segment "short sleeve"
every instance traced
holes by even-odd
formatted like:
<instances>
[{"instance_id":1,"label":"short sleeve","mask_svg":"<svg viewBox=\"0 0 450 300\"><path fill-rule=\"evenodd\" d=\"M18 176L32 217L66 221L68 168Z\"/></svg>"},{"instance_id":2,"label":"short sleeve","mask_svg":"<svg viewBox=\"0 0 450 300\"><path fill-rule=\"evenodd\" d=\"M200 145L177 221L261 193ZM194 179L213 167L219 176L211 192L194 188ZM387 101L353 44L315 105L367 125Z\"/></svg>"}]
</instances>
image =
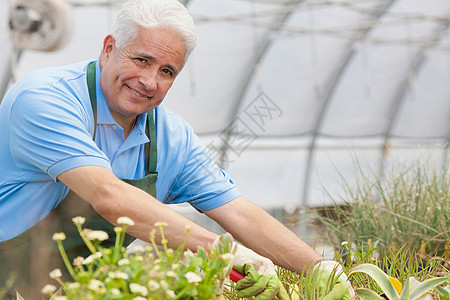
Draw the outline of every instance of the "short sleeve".
<instances>
[{"instance_id":1,"label":"short sleeve","mask_svg":"<svg viewBox=\"0 0 450 300\"><path fill-rule=\"evenodd\" d=\"M218 167L209 148L205 146L193 132L191 127L187 127L188 137L185 147L187 148L185 155L185 162L181 171L178 175L173 184L166 203L173 203L188 202L197 209L201 211L213 209L226 203L240 196L240 193L231 177L223 170Z\"/></svg>"},{"instance_id":2,"label":"short sleeve","mask_svg":"<svg viewBox=\"0 0 450 300\"><path fill-rule=\"evenodd\" d=\"M111 168L108 159L95 144L89 131L89 118L87 110L78 99L61 90L55 89L26 89L19 94L11 109L10 126L10 138L11 152L16 164L23 170L47 173L52 178L56 181L56 177L61 173L75 167L86 165L96 165Z\"/></svg>"}]
</instances>

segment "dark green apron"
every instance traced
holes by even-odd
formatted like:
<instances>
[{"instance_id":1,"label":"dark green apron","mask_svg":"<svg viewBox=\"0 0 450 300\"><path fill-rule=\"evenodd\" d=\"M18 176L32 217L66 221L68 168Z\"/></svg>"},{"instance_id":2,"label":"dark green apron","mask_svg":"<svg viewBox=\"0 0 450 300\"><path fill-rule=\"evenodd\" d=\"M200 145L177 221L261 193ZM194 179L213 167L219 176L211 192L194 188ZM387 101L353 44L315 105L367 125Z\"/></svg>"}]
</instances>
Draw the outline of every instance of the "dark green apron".
<instances>
[{"instance_id":1,"label":"dark green apron","mask_svg":"<svg viewBox=\"0 0 450 300\"><path fill-rule=\"evenodd\" d=\"M47 275L55 268L60 268L64 273L66 269L52 236L56 232L64 232L67 238L63 242L70 261L79 256L86 257L91 254L80 237L76 228L72 221L72 217L79 216L86 217L86 222L83 227L107 232L110 238L102 243L103 248L113 246L115 239L114 226L103 218L92 208L90 204L79 197L71 190L67 195L50 214L27 231L16 237L0 243L0 287L4 286L11 273L15 272L17 276L14 285L9 292L8 296L15 299L15 289L27 300L32 299L44 299L40 291L46 283L58 284ZM132 180L124 179L124 181L141 189L156 197L156 184L157 176L156 167L157 163L156 132L152 112L148 112L147 119L146 133L151 142L145 144L145 178ZM91 62L87 70L87 83L94 116L94 141L97 125L97 110L95 76L95 62ZM125 245L129 244L134 239L127 234ZM69 280L66 272L64 280ZM45 201L45 199L36 199L36 201Z\"/></svg>"}]
</instances>

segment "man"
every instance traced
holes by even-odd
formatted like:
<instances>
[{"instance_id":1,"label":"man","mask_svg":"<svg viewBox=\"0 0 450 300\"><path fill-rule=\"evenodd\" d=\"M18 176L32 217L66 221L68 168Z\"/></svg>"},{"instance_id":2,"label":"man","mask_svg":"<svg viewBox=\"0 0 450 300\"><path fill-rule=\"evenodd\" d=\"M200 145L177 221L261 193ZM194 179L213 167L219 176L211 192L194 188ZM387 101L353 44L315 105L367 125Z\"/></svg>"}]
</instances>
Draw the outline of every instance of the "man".
<instances>
[{"instance_id":1,"label":"man","mask_svg":"<svg viewBox=\"0 0 450 300\"><path fill-rule=\"evenodd\" d=\"M216 167L205 172L205 166L211 166L209 159L203 155L205 148L185 121L168 111L161 103L197 42L197 37L192 19L184 7L175 0L130 0L125 4L112 28L112 33L106 36L99 59L62 67L39 70L31 73L15 84L6 95L0 108L0 160L2 164L0 178L0 264L2 280L13 270L19 273L16 286L26 299L41 298L36 292L47 279L47 273L60 259L52 247L51 234L62 230L70 237L67 243L71 257L82 254L83 249L71 220L73 216L81 215L87 217L86 227L111 231L118 217L127 216L136 222L127 232L134 237L146 241L154 223L160 221L168 223L165 233L171 247L176 247L183 242L186 224L192 227L187 247L195 251L198 246L206 247L216 241L217 235L179 215L163 203L188 202L214 220L245 246L238 246L235 263L238 269L245 273L250 286L262 284L252 281L253 268L267 276L273 271L265 256L276 264L298 272L317 263L322 257L263 210L242 197L231 178L224 172ZM268 284L253 290L255 295L269 288ZM315 268L323 269L324 263L319 263ZM266 269L258 268L261 264L269 265Z\"/></svg>"}]
</instances>

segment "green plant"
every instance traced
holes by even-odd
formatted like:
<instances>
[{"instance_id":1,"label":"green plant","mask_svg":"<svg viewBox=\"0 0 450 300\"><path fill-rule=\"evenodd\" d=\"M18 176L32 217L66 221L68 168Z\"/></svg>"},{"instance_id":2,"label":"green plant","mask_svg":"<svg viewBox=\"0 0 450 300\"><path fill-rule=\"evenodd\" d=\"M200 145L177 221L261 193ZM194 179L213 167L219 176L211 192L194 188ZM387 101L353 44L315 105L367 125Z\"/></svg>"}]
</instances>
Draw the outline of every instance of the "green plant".
<instances>
[{"instance_id":1,"label":"green plant","mask_svg":"<svg viewBox=\"0 0 450 300\"><path fill-rule=\"evenodd\" d=\"M450 286L448 283L447 286L443 287L442 286L438 286L436 287L436 291L439 296L440 299L445 300L449 300L450 298Z\"/></svg>"},{"instance_id":2,"label":"green plant","mask_svg":"<svg viewBox=\"0 0 450 300\"><path fill-rule=\"evenodd\" d=\"M222 293L223 282L228 275L233 255L231 251L232 239L231 235L221 235L221 243L216 249L211 248L206 251L202 248L198 249L197 253L184 249L188 237L189 229L188 227L184 243L176 250L168 248L163 229L167 224L159 222L154 225L160 229L162 249L158 248L155 241L155 230L149 235L153 246L135 250L136 254L128 254L123 246L126 228L135 224L130 218L123 217L116 220L122 227L115 227L116 241L114 248L101 248L101 241L108 238L107 234L102 231L83 229L84 218L76 216L73 220L77 227L80 234L92 254L86 258L80 257L76 258L72 265L68 260L62 242L65 238L64 233L54 233L54 239L57 243L64 262L73 280L65 282L61 279L61 272L58 268L50 273L50 277L58 281L62 288L62 296L58 295L57 288L52 285L46 285L41 292L50 295L55 299L190 299L211 299Z\"/></svg>"},{"instance_id":3,"label":"green plant","mask_svg":"<svg viewBox=\"0 0 450 300\"><path fill-rule=\"evenodd\" d=\"M371 239L381 255L387 249L394 251L405 245L415 252L449 256L450 234L450 174L448 164L440 171L428 165L419 163L413 166L397 166L390 171L380 174L364 171L357 164L358 176L355 186L349 183L342 177L344 193L340 199L342 204L327 208L314 210L314 217L317 222L316 229L327 241L337 249L341 248L342 241L351 241L359 245L367 246L367 241ZM333 195L329 194L330 198L337 203Z\"/></svg>"},{"instance_id":4,"label":"green plant","mask_svg":"<svg viewBox=\"0 0 450 300\"><path fill-rule=\"evenodd\" d=\"M375 266L381 266L386 274L393 281L397 278L404 282L411 276L420 281L425 281L433 277L446 276L449 274L449 270L445 267L446 261L443 257L437 256L430 256L417 258L418 254L412 252L408 247L403 247L395 250L386 249L384 256L380 257L370 240L362 245L357 245L348 242L344 242L340 251L335 252L333 259L343 264L344 273L348 274L357 266L364 264L371 264ZM307 300L316 299L315 296L313 277L310 271L304 271L302 275L283 268L277 267L278 276L293 300ZM378 294L384 293L375 280L367 274L362 272L355 272L348 278L355 289L365 288L373 291ZM224 288L223 298L230 300L236 300L238 299L232 283ZM437 286L435 292L440 294L440 300L448 300L444 295L448 295L449 287L441 287ZM330 282L330 289L332 282Z\"/></svg>"},{"instance_id":5,"label":"green plant","mask_svg":"<svg viewBox=\"0 0 450 300\"><path fill-rule=\"evenodd\" d=\"M165 223L157 223L162 237L162 249L156 247L154 231L151 235L153 247L139 249L135 256L128 254L122 246L126 228L132 225L132 221L126 218L117 221L122 227L116 227L116 246L111 248L101 248L101 242L106 236L101 232L82 228L84 218L74 218L81 236L92 253L89 257L75 259L73 265L68 262L61 242L64 238L64 234L58 232L54 237L60 247L62 256L73 279L71 282L62 282L59 270L54 271L49 275L59 282L62 288L57 291L57 287L48 285L42 291L52 296L51 300L70 299L168 299L211 299L220 295L221 299L233 300L238 299L233 283L227 280L232 256L231 245L232 237L226 234L221 237L222 243L215 249L201 249L196 253L184 250L184 244L175 250L167 248L167 241L164 237ZM395 250L386 249L381 257L369 239L362 246L347 242L343 243L333 259L342 263L346 275L358 265L369 264L382 267L387 276L405 282L412 276L424 282L441 274L448 274L448 269L444 268L445 258L429 256L425 259L421 255L421 260L417 259L418 254L414 253L406 246ZM312 300L317 298L317 292L314 288L314 275L306 269L301 275L279 267L278 275L292 299ZM365 272L353 272L350 278L352 285L364 294L365 289L377 294L384 292L375 280ZM439 294L442 300L448 299L449 288L444 286L435 288L435 295ZM333 281L330 281L328 288L332 289ZM189 230L187 229L186 240Z\"/></svg>"},{"instance_id":6,"label":"green plant","mask_svg":"<svg viewBox=\"0 0 450 300\"><path fill-rule=\"evenodd\" d=\"M321 299L319 295L324 292L318 289L316 284L320 279L314 271L309 269L304 271L300 274L291 271L284 268L278 267L277 271L277 275L284 286L289 295L292 300L314 300ZM255 297L247 298L238 298L235 288L235 284L231 282L232 283L227 284L221 299L235 300L242 299L255 299ZM332 274L331 279L327 283L326 291L330 291L336 283L339 275L335 270Z\"/></svg>"},{"instance_id":7,"label":"green plant","mask_svg":"<svg viewBox=\"0 0 450 300\"><path fill-rule=\"evenodd\" d=\"M391 278L397 278L402 281L406 281L411 275L420 281L424 281L433 277L446 276L449 272L446 266L446 261L443 257L430 255L422 255L412 252L409 248L405 246L399 249L392 250L386 249L382 256L378 254L374 246L372 248L370 239L366 244L357 246L348 242L344 242L341 250L337 252L334 259L343 263L346 275L356 266L363 264L372 264L379 267ZM365 288L373 290L382 294L382 291L377 283L369 276L363 273L356 273L351 278L351 283L354 288Z\"/></svg>"},{"instance_id":8,"label":"green plant","mask_svg":"<svg viewBox=\"0 0 450 300\"><path fill-rule=\"evenodd\" d=\"M443 277L430 278L422 282L417 281L414 277L410 277L405 281L405 285L403 287L399 281L383 272L380 268L372 264L362 264L355 267L350 271L349 275L360 272L367 274L378 284L388 299L393 300L414 300L419 299L424 300L429 299L433 299L429 292L436 287L446 282L450 285L450 275ZM356 291L362 299L384 299L374 291L366 288L360 288Z\"/></svg>"}]
</instances>

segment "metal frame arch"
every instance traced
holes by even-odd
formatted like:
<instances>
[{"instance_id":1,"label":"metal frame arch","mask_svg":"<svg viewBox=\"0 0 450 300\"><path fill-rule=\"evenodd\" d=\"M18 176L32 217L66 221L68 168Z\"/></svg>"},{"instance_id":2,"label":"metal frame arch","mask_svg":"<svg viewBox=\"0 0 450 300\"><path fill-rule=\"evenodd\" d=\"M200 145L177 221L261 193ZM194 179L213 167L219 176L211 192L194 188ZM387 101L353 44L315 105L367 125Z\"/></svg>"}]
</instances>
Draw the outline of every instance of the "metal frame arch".
<instances>
[{"instance_id":1,"label":"metal frame arch","mask_svg":"<svg viewBox=\"0 0 450 300\"><path fill-rule=\"evenodd\" d=\"M385 137L384 142L381 149L382 153L382 158L380 161L380 170L384 170L384 160L386 153L387 146L392 136L392 131L397 119L399 115L400 109L406 98L406 94L409 86L408 82L410 77L405 75L403 82L399 85L393 98L394 108L389 119L390 121L387 127L384 135ZM414 56L411 66L407 73L407 75L411 74L413 72L416 74L420 72L427 59L427 51L436 45L447 32L450 27L450 20L447 20L445 24L443 25L441 30L436 30L436 32L441 32L441 34L436 35L432 42L427 47L423 47L421 51ZM447 161L448 151L444 151L443 155L445 155L444 160ZM447 148L450 141L450 131L448 136L447 134Z\"/></svg>"},{"instance_id":2,"label":"metal frame arch","mask_svg":"<svg viewBox=\"0 0 450 300\"><path fill-rule=\"evenodd\" d=\"M229 148L229 141L231 134L233 124L237 116L239 110L244 100L244 96L246 93L249 83L253 77L255 68L263 58L272 43L272 39L270 37L271 33L281 30L282 26L292 13L294 8L298 6L302 2L305 0L297 0L287 4L293 8L290 10L277 21L280 25L275 29L268 30L265 37L264 36L264 41L260 43L263 46L257 45L259 50L260 49L248 70L250 71L245 75L244 80L240 88L235 106L231 114L229 124L225 131L225 139L223 144L220 150L221 153L220 162L223 162L226 157L226 154Z\"/></svg>"},{"instance_id":3,"label":"metal frame arch","mask_svg":"<svg viewBox=\"0 0 450 300\"><path fill-rule=\"evenodd\" d=\"M311 173L313 162L312 162L317 140L321 126L322 126L324 117L332 97L340 81L341 75L346 69L356 52L353 47L358 41L354 41L348 48L351 49L348 53L340 67L336 68L336 72L330 77L332 78L327 90L322 98L323 104L312 134L312 140L308 150L307 167L306 165L303 193L300 203L300 207L305 207L309 196L309 186L311 179ZM387 9L397 0L387 0L384 4L377 15L371 18L374 20L379 20L387 11ZM369 34L373 27L361 30L362 35L362 39Z\"/></svg>"}]
</instances>

